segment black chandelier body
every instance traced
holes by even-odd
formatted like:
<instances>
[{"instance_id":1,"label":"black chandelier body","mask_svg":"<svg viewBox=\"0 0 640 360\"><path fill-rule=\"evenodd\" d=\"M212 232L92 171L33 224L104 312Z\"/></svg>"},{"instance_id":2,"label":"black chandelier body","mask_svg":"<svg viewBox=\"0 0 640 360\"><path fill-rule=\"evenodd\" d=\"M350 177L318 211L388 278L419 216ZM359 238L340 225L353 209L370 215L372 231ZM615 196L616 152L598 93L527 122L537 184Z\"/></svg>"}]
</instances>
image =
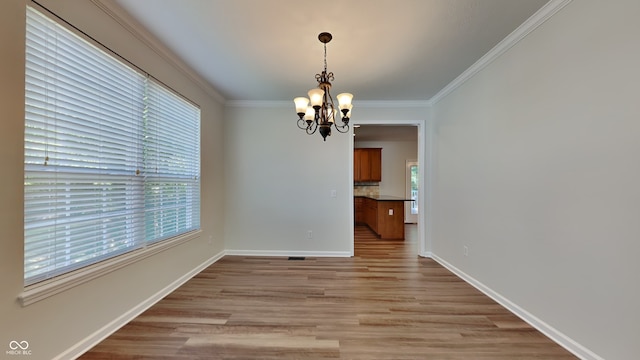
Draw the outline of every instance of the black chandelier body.
<instances>
[{"instance_id":1,"label":"black chandelier body","mask_svg":"<svg viewBox=\"0 0 640 360\"><path fill-rule=\"evenodd\" d=\"M332 72L327 72L326 49L326 44L333 38L330 33L324 32L319 34L318 38L324 45L324 70L315 76L318 86L308 91L309 98L301 97L294 98L294 102L296 107L296 112L299 117L297 124L300 129L305 130L307 134L311 135L318 131L325 142L327 136L331 136L331 128L334 127L339 133L345 133L349 131L349 122L351 114L353 94L347 93L342 93L337 95L338 107L336 107L330 92L334 75ZM341 124L336 121L340 118Z\"/></svg>"}]
</instances>

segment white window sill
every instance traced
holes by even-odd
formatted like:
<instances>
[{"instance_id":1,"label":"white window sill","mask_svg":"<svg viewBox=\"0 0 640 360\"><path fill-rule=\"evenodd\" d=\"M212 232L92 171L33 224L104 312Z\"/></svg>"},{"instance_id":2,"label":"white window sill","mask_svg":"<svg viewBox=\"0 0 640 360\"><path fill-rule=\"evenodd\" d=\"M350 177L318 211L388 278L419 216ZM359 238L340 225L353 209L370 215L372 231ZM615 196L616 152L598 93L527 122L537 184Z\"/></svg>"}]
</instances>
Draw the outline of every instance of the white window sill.
<instances>
[{"instance_id":1,"label":"white window sill","mask_svg":"<svg viewBox=\"0 0 640 360\"><path fill-rule=\"evenodd\" d=\"M44 299L104 275L133 263L154 255L171 248L201 236L202 230L195 230L188 233L150 245L146 247L123 254L114 258L103 261L69 273L25 287L24 291L17 297L23 307Z\"/></svg>"}]
</instances>

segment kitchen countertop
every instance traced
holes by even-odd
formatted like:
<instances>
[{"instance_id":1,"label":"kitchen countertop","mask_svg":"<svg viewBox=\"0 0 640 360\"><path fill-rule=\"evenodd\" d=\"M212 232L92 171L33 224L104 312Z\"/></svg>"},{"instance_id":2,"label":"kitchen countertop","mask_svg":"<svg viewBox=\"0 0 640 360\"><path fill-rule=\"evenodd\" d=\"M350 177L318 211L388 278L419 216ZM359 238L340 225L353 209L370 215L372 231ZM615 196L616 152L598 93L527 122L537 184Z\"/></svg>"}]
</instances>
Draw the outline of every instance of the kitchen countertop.
<instances>
[{"instance_id":1,"label":"kitchen countertop","mask_svg":"<svg viewBox=\"0 0 640 360\"><path fill-rule=\"evenodd\" d=\"M411 199L407 199L403 197L400 197L388 195L357 195L353 197L367 198L372 199L378 201L414 201Z\"/></svg>"}]
</instances>

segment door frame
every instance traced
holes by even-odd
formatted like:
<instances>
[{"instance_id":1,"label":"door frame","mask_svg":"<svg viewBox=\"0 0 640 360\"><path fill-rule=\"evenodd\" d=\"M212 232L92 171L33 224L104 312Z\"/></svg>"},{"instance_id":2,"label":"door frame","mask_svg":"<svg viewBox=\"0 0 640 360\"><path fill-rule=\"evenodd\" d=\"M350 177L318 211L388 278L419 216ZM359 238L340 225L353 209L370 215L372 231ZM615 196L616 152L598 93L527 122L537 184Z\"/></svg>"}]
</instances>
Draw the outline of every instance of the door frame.
<instances>
[{"instance_id":1,"label":"door frame","mask_svg":"<svg viewBox=\"0 0 640 360\"><path fill-rule=\"evenodd\" d=\"M351 153L348 163L349 198L353 200L353 171L354 125L400 125L417 126L418 138L418 152L417 156L419 179L419 188L423 190L418 193L418 208L423 209L418 216L417 226L418 234L418 255L422 257L431 257L431 238L432 234L430 224L432 224L431 213L429 209L431 205L431 195L430 186L432 179L426 176L432 177L433 171L425 171L432 168L432 126L428 120L359 120L350 126L348 145ZM350 250L352 257L354 253L354 207L353 201L349 201L351 218L350 225L350 240L351 238Z\"/></svg>"}]
</instances>

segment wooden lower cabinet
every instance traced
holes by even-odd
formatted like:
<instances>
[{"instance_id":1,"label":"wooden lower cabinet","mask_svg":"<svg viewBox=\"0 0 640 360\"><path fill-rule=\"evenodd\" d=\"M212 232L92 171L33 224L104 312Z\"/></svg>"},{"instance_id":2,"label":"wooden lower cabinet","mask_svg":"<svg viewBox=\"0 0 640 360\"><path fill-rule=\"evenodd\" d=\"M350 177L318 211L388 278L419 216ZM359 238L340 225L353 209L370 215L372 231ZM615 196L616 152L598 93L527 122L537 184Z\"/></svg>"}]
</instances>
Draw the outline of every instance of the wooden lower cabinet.
<instances>
[{"instance_id":1,"label":"wooden lower cabinet","mask_svg":"<svg viewBox=\"0 0 640 360\"><path fill-rule=\"evenodd\" d=\"M356 224L366 224L364 216L364 201L365 199L361 197L354 197L354 220Z\"/></svg>"},{"instance_id":2,"label":"wooden lower cabinet","mask_svg":"<svg viewBox=\"0 0 640 360\"><path fill-rule=\"evenodd\" d=\"M378 229L377 206L377 201L369 198L365 198L365 202L364 213L365 222L374 232L378 233L377 227Z\"/></svg>"},{"instance_id":3,"label":"wooden lower cabinet","mask_svg":"<svg viewBox=\"0 0 640 360\"><path fill-rule=\"evenodd\" d=\"M404 239L405 235L404 230L404 201L380 201L366 197L354 197L354 204L355 220L356 224L362 224L366 225L370 228L382 239Z\"/></svg>"},{"instance_id":4,"label":"wooden lower cabinet","mask_svg":"<svg viewBox=\"0 0 640 360\"><path fill-rule=\"evenodd\" d=\"M377 201L377 222L375 232L383 239L404 239L405 235L404 230L404 201Z\"/></svg>"}]
</instances>

